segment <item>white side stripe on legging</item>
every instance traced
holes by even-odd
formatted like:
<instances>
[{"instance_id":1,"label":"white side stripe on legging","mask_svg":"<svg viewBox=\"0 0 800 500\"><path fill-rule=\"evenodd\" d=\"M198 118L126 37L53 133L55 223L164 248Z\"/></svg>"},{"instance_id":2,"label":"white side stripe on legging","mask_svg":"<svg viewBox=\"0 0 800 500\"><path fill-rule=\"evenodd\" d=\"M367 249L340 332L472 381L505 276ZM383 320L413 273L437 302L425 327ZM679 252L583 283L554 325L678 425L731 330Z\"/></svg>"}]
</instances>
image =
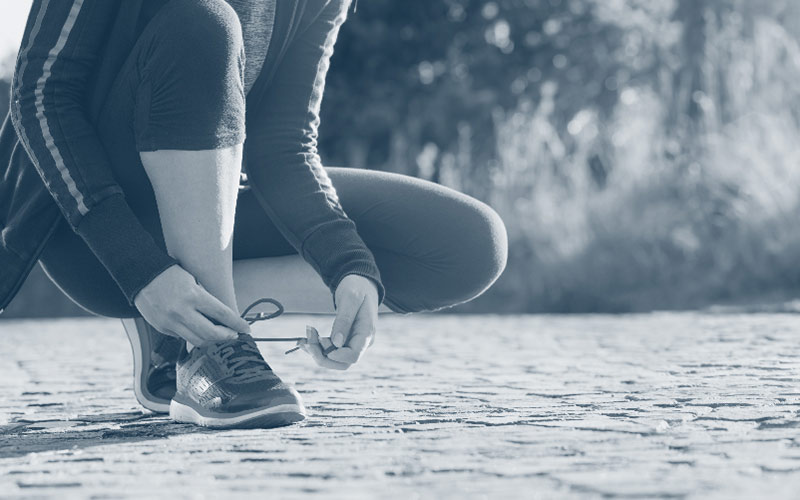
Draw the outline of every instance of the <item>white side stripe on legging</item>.
<instances>
[{"instance_id":1,"label":"white side stripe on legging","mask_svg":"<svg viewBox=\"0 0 800 500\"><path fill-rule=\"evenodd\" d=\"M36 115L39 121L45 143L68 190L75 200L80 214L85 215L88 211L82 194L78 189L74 180L66 166L63 158L52 136L43 105L45 87L50 76L52 67L66 44L73 27L83 5L83 0L76 0L73 4L55 45L50 51L44 64L42 76L38 79L35 90L35 107L37 111Z\"/></svg>"}]
</instances>

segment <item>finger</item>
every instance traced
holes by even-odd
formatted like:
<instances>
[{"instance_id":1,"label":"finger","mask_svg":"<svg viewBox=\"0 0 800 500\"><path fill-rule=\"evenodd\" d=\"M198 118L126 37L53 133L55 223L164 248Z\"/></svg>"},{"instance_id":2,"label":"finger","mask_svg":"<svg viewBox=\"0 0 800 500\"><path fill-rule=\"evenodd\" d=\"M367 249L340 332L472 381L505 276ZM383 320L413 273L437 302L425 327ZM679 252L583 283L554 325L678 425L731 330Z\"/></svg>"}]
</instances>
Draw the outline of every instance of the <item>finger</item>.
<instances>
[{"instance_id":1,"label":"finger","mask_svg":"<svg viewBox=\"0 0 800 500\"><path fill-rule=\"evenodd\" d=\"M238 337L238 333L225 326L213 324L206 316L198 312L196 312L184 320L186 327L190 330L198 337L202 339L204 343L209 342L215 342L234 339Z\"/></svg>"},{"instance_id":2,"label":"finger","mask_svg":"<svg viewBox=\"0 0 800 500\"><path fill-rule=\"evenodd\" d=\"M198 346L202 344L203 340L192 332L192 331L182 326L177 326L169 332L182 339L191 345Z\"/></svg>"},{"instance_id":3,"label":"finger","mask_svg":"<svg viewBox=\"0 0 800 500\"><path fill-rule=\"evenodd\" d=\"M201 288L197 310L212 319L236 332L250 333L251 329L249 324L235 312L208 292Z\"/></svg>"},{"instance_id":4,"label":"finger","mask_svg":"<svg viewBox=\"0 0 800 500\"><path fill-rule=\"evenodd\" d=\"M357 353L359 357L366 351L370 344L370 340L374 335L373 330L368 330L354 336L350 338L349 346L353 351Z\"/></svg>"},{"instance_id":5,"label":"finger","mask_svg":"<svg viewBox=\"0 0 800 500\"><path fill-rule=\"evenodd\" d=\"M352 328L351 335L346 346L328 354L329 358L339 362L352 364L358 361L366 350L369 339L373 334L374 330L374 326L366 306L362 304Z\"/></svg>"},{"instance_id":6,"label":"finger","mask_svg":"<svg viewBox=\"0 0 800 500\"><path fill-rule=\"evenodd\" d=\"M328 358L338 362L353 364L360 360L367 348L371 338L373 337L371 330L358 332L351 337L347 346L339 348L327 354Z\"/></svg>"},{"instance_id":7,"label":"finger","mask_svg":"<svg viewBox=\"0 0 800 500\"><path fill-rule=\"evenodd\" d=\"M374 340L378 318L377 312L378 308L377 303L368 297L361 306L355 321L351 338L348 345L361 355L371 346Z\"/></svg>"},{"instance_id":8,"label":"finger","mask_svg":"<svg viewBox=\"0 0 800 500\"><path fill-rule=\"evenodd\" d=\"M320 345L322 353L324 356L328 357L331 352L332 352L338 349L332 342L329 337L324 339L324 337L320 339Z\"/></svg>"},{"instance_id":9,"label":"finger","mask_svg":"<svg viewBox=\"0 0 800 500\"><path fill-rule=\"evenodd\" d=\"M336 348L332 341L330 337L321 337L318 342L324 355L326 355L333 350L337 349Z\"/></svg>"},{"instance_id":10,"label":"finger","mask_svg":"<svg viewBox=\"0 0 800 500\"><path fill-rule=\"evenodd\" d=\"M314 327L306 326L306 330L307 340L308 344L320 344L320 339L318 331Z\"/></svg>"},{"instance_id":11,"label":"finger","mask_svg":"<svg viewBox=\"0 0 800 500\"><path fill-rule=\"evenodd\" d=\"M335 349L335 345L333 348L329 338L321 338L317 330L311 326L307 326L306 329L307 339L305 343L298 345L305 351L311 353L307 348L308 346L320 346L320 351L324 357L331 348Z\"/></svg>"},{"instance_id":12,"label":"finger","mask_svg":"<svg viewBox=\"0 0 800 500\"><path fill-rule=\"evenodd\" d=\"M327 354L327 359L347 365L351 365L357 362L359 358L359 353L350 347L341 347Z\"/></svg>"},{"instance_id":13,"label":"finger","mask_svg":"<svg viewBox=\"0 0 800 500\"><path fill-rule=\"evenodd\" d=\"M374 344L379 315L379 305L376 300L369 300L367 304L368 304L368 309L371 320L371 333L368 340L367 348L372 347L373 343Z\"/></svg>"},{"instance_id":14,"label":"finger","mask_svg":"<svg viewBox=\"0 0 800 500\"><path fill-rule=\"evenodd\" d=\"M356 351L362 353L366 350L371 338L374 337L377 318L373 313L372 308L369 303L365 302L361 307L355 321L352 334L348 345Z\"/></svg>"},{"instance_id":15,"label":"finger","mask_svg":"<svg viewBox=\"0 0 800 500\"><path fill-rule=\"evenodd\" d=\"M330 369L345 370L350 367L348 364L337 362L326 357L323 353L322 348L320 343L310 343L303 346L303 350L309 353L318 365Z\"/></svg>"},{"instance_id":16,"label":"finger","mask_svg":"<svg viewBox=\"0 0 800 500\"><path fill-rule=\"evenodd\" d=\"M307 343L302 346L303 350L311 354L315 361L322 366L339 369L346 369L347 366L341 367L328 363L327 354L335 347L329 338L320 338L318 331L314 328L308 325L306 328L307 339Z\"/></svg>"},{"instance_id":17,"label":"finger","mask_svg":"<svg viewBox=\"0 0 800 500\"><path fill-rule=\"evenodd\" d=\"M341 303L338 304L336 317L333 324L331 338L336 347L341 347L346 345L352 326L364 297L352 294L347 294L342 298Z\"/></svg>"}]
</instances>

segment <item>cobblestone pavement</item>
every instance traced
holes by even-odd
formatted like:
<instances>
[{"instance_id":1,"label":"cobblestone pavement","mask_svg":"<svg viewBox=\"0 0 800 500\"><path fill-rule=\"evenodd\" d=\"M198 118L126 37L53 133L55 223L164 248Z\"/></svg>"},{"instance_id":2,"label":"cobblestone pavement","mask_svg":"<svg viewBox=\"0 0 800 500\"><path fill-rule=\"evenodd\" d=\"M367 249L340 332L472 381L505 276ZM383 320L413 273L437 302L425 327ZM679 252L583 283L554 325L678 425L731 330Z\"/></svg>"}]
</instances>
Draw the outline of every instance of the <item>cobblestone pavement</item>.
<instances>
[{"instance_id":1,"label":"cobblestone pavement","mask_svg":"<svg viewBox=\"0 0 800 500\"><path fill-rule=\"evenodd\" d=\"M130 349L118 320L0 321L0 497L76 496L101 498L130 496L209 497L249 496L291 498L319 495L346 498L478 498L482 497L567 498L797 498L800 485L800 346L797 315L739 315L659 314L615 317L586 316L566 317L419 316L383 318L379 340L362 364L345 373L318 369L303 352L284 357L278 344L261 348L277 372L299 387L311 415L305 423L277 430L210 431L177 424L139 409L132 393ZM331 325L327 318L294 316L258 325L257 334L301 333L306 323L322 328Z\"/></svg>"}]
</instances>

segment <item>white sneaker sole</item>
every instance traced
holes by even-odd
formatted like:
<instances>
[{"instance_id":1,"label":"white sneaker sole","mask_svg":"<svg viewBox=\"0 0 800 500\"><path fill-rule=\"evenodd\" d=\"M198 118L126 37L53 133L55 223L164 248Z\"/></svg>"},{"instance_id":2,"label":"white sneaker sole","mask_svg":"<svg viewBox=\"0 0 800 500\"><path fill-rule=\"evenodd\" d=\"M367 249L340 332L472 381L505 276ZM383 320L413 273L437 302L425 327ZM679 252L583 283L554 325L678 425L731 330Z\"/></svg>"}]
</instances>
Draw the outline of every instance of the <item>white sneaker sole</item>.
<instances>
[{"instance_id":1,"label":"white sneaker sole","mask_svg":"<svg viewBox=\"0 0 800 500\"><path fill-rule=\"evenodd\" d=\"M127 318L121 320L133 351L134 381L134 390L137 401L147 409L157 413L166 413L170 412L170 406L169 402L165 402L155 401L143 393L142 386L142 379L143 359L142 344L139 339L138 328L136 324L136 320L132 318Z\"/></svg>"},{"instance_id":2,"label":"white sneaker sole","mask_svg":"<svg viewBox=\"0 0 800 500\"><path fill-rule=\"evenodd\" d=\"M177 422L190 423L209 428L270 428L288 425L305 419L305 410L301 405L293 404L284 404L258 410L252 412L234 416L209 417L202 415L192 408L176 401L172 400L169 406L170 417Z\"/></svg>"}]
</instances>

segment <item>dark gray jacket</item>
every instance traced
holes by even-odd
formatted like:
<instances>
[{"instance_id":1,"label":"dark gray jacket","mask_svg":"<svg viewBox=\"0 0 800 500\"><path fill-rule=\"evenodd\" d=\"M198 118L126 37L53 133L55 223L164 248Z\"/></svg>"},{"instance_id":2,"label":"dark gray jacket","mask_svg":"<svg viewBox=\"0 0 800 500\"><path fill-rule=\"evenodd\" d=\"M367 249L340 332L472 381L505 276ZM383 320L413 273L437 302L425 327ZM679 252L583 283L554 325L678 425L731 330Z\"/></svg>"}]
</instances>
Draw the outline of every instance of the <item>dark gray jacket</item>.
<instances>
[{"instance_id":1,"label":"dark gray jacket","mask_svg":"<svg viewBox=\"0 0 800 500\"><path fill-rule=\"evenodd\" d=\"M31 270L57 224L64 216L74 230L84 239L131 301L146 284L175 261L160 248L131 211L118 184L114 180L107 156L93 126L114 79L145 25L165 0L34 0L19 54L12 83L10 111L0 130L0 245L0 311L8 305ZM355 225L345 214L316 153L318 114L324 82L325 61L330 57L335 34L345 16L350 0L278 0L273 36L261 74L247 96L247 137L244 155L249 182L263 194L270 217L291 244L314 267L332 291L347 274L359 274L373 279L379 286L381 301L384 294L375 260L357 233ZM291 44L298 33L313 37L313 51L306 44ZM287 92L264 92L273 84ZM267 167L247 170L247 164ZM292 112L274 113L275 107ZM282 79L293 85L279 85Z\"/></svg>"}]
</instances>

